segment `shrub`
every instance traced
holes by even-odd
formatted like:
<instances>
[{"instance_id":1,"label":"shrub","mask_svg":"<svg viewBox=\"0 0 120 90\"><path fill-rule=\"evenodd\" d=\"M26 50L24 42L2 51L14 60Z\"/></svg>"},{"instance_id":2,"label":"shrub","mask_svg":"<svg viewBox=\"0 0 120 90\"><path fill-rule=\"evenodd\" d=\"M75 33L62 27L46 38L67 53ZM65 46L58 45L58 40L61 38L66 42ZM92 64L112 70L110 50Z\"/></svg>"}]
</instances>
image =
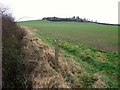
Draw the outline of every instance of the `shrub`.
<instances>
[{"instance_id":1,"label":"shrub","mask_svg":"<svg viewBox=\"0 0 120 90\"><path fill-rule=\"evenodd\" d=\"M24 35L24 31L20 28L18 27L14 21L14 18L9 14L7 10L8 10L8 9L0 7L2 18L2 45L3 49L2 56L2 67L3 65L2 69L3 75L2 75L3 88L14 88L25 87L25 79L23 73L24 69L23 71L22 63L21 48L21 40Z\"/></svg>"}]
</instances>

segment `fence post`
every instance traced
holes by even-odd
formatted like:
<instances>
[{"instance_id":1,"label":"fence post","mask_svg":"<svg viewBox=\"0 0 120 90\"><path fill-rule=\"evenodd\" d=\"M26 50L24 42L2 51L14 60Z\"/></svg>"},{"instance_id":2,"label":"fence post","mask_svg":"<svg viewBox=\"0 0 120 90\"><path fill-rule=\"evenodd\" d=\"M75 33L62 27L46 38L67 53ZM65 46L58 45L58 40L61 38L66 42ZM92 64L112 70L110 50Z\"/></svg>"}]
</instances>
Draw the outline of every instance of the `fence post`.
<instances>
[{"instance_id":1,"label":"fence post","mask_svg":"<svg viewBox=\"0 0 120 90\"><path fill-rule=\"evenodd\" d=\"M58 66L59 54L59 39L56 39L55 46L55 68L58 72Z\"/></svg>"}]
</instances>

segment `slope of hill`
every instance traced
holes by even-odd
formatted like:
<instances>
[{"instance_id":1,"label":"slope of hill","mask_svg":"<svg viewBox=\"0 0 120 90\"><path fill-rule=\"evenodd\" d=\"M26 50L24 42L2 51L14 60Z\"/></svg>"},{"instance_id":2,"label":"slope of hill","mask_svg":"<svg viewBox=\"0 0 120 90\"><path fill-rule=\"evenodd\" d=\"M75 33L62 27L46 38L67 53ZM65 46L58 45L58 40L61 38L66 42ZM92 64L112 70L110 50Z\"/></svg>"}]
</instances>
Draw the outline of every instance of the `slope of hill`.
<instances>
[{"instance_id":1,"label":"slope of hill","mask_svg":"<svg viewBox=\"0 0 120 90\"><path fill-rule=\"evenodd\" d=\"M30 21L20 22L17 24L27 26L38 29L39 31L44 33L56 38L64 39L68 39L73 41L82 43L86 45L90 45L89 46L97 48L104 51L111 51L113 52L118 51L118 26L106 25L97 24L93 23L85 22L56 22L48 21L36 20L32 20L34 21Z\"/></svg>"},{"instance_id":2,"label":"slope of hill","mask_svg":"<svg viewBox=\"0 0 120 90\"><path fill-rule=\"evenodd\" d=\"M102 52L96 51L94 52L89 49L82 47L85 48L81 51L79 52L83 53L83 57L79 57L74 54L70 54L69 52L70 51L66 52L67 49L64 48L60 50L60 52L58 64L58 68L56 71L55 64L55 59L54 50L48 45L50 45L49 41L45 42L48 44L43 43L47 37L46 38L41 35L39 38L38 35L39 34L37 29L32 29L27 27L23 27L26 31L26 35L23 39L22 47L24 63L25 77L26 75L27 83L28 87L35 88L78 88L76 87L83 88L108 88L117 87L117 71L113 71L117 69L117 65L114 65L117 61L108 60L108 58L105 53L104 55ZM93 56L89 53L93 53L99 56ZM96 59L100 59L97 62L93 59L96 57ZM90 56L88 59L87 56L91 55ZM98 65L98 68L96 68L96 65ZM109 71L105 70L109 68ZM115 62L114 63L114 64L111 63ZM114 80L111 79L114 78ZM84 57L84 61L83 59ZM91 62L92 60L92 64Z\"/></svg>"},{"instance_id":3,"label":"slope of hill","mask_svg":"<svg viewBox=\"0 0 120 90\"><path fill-rule=\"evenodd\" d=\"M82 44L78 42L74 42L70 40L61 40L59 46L60 46L59 59L57 64L58 64L57 68L55 68L55 52L54 50L55 38L49 35L45 34L41 30L25 27L19 28L14 22L10 20L11 21L4 20L3 29L3 63L2 61L3 67L3 88L32 88L30 89L37 88L117 88L118 86L118 72L119 74L118 67L118 53L116 52L105 52Z\"/></svg>"}]
</instances>

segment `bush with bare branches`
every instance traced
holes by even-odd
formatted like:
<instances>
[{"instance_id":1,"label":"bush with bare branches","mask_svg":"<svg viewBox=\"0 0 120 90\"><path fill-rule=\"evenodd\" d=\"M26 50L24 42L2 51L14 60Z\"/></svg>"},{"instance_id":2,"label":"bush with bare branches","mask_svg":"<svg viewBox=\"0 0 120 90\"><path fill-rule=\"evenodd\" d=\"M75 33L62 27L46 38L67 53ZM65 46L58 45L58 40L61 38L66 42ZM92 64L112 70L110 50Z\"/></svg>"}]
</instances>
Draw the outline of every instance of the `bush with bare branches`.
<instances>
[{"instance_id":1,"label":"bush with bare branches","mask_svg":"<svg viewBox=\"0 0 120 90\"><path fill-rule=\"evenodd\" d=\"M0 4L0 13L2 17L2 49L3 47L2 51L3 55L2 53L2 71L3 75L2 75L3 77L2 78L3 88L16 88L23 87L21 88L25 87L25 82L23 81L25 81L23 73L24 69L23 71L22 65L21 48L21 42L20 42L23 36L24 36L24 32L21 28L17 26L16 22L14 22L14 18L12 16L9 12L9 9L4 7L4 6Z\"/></svg>"}]
</instances>

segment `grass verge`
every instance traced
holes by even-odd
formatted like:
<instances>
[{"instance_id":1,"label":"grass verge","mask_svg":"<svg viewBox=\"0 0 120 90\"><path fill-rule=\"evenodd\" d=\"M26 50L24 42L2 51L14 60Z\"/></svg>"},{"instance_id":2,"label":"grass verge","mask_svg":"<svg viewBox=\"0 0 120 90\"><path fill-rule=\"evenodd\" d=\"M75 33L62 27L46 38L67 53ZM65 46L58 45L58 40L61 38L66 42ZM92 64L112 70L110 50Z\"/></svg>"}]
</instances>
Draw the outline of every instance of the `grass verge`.
<instances>
[{"instance_id":1,"label":"grass verge","mask_svg":"<svg viewBox=\"0 0 120 90\"><path fill-rule=\"evenodd\" d=\"M85 87L87 87L85 86L91 87L92 83L92 78L89 77L94 76L94 74L99 73L101 75L101 79L106 82L109 88L117 88L118 86L118 72L119 74L118 67L118 53L116 52L107 52L99 50L95 48L91 48L90 46L84 45L78 42L74 42L69 40L61 40L59 45L61 49L65 51L64 55L65 57L74 58L74 60L75 60L84 68L87 73L89 73L89 75L85 77L81 77L81 81L82 80ZM37 32L36 35L38 37L42 38L43 40L44 41L50 45L50 46L55 47L55 38L52 37L41 32Z\"/></svg>"}]
</instances>

